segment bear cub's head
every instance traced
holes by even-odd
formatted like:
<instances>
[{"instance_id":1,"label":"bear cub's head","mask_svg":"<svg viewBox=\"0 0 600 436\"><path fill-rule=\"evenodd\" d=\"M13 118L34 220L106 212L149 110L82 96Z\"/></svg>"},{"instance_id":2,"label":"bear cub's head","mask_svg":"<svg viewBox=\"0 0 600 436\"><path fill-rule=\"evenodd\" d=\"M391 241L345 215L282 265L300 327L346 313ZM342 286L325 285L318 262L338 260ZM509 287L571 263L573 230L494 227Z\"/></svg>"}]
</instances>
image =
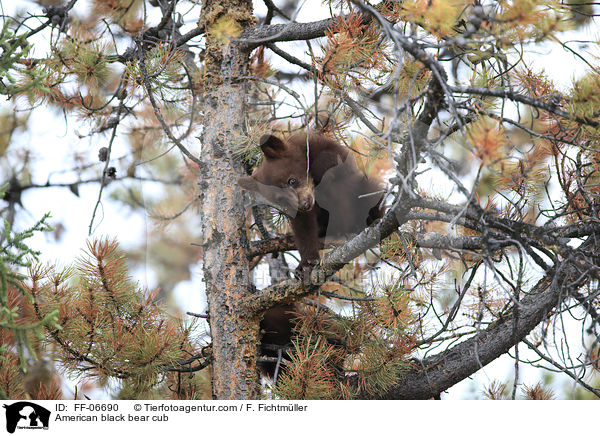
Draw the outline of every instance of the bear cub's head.
<instances>
[{"instance_id":1,"label":"bear cub's head","mask_svg":"<svg viewBox=\"0 0 600 436\"><path fill-rule=\"evenodd\" d=\"M273 135L263 135L260 140L260 146L264 155L261 165L249 176L239 178L238 183L244 189L258 193L263 196L266 200L282 210L287 215L293 218L299 212L306 212L311 211L315 203L314 181L307 171L307 160L306 147L295 143L291 144Z\"/></svg>"}]
</instances>

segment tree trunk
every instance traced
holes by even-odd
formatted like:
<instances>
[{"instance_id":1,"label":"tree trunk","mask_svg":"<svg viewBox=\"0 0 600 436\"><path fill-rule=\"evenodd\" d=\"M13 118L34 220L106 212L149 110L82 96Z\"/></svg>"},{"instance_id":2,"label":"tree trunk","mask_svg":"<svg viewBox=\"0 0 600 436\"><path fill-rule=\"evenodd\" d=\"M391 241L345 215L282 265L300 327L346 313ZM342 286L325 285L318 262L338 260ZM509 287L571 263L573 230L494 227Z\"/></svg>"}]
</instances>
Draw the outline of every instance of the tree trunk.
<instances>
[{"instance_id":1,"label":"tree trunk","mask_svg":"<svg viewBox=\"0 0 600 436\"><path fill-rule=\"evenodd\" d=\"M201 166L203 258L203 270L209 309L209 319L212 342L213 372L212 387L214 399L256 399L258 392L256 361L256 347L258 339L258 318L245 318L239 307L240 299L249 294L251 289L246 256L247 240L244 228L244 212L242 192L237 183L237 179L242 173L241 165L233 157L233 146L242 134L244 126L246 89L244 81L236 78L248 74L248 54L232 41L243 30L252 24L252 2L248 0L228 0L224 1L206 0L203 5L200 23L206 29L206 41L204 91L202 105Z\"/></svg>"}]
</instances>

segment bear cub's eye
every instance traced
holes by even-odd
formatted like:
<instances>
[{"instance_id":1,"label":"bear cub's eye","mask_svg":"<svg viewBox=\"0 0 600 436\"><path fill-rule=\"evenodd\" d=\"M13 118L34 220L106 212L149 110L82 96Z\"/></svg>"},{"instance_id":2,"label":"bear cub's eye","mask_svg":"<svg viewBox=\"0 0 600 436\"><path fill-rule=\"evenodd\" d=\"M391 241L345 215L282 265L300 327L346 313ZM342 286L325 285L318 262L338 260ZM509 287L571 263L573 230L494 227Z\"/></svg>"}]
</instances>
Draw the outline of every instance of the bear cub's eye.
<instances>
[{"instance_id":1,"label":"bear cub's eye","mask_svg":"<svg viewBox=\"0 0 600 436\"><path fill-rule=\"evenodd\" d=\"M295 178L292 178L288 179L288 185L292 186L292 187L297 185L297 180Z\"/></svg>"}]
</instances>

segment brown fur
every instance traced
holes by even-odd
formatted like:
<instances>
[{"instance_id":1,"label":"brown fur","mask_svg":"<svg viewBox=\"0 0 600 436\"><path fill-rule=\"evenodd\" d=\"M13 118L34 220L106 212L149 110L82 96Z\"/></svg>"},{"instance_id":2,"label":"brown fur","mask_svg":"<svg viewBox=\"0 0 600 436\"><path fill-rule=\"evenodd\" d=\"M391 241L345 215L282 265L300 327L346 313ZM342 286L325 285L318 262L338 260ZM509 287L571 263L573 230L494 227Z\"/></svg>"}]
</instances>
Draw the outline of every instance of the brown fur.
<instances>
[{"instance_id":1,"label":"brown fur","mask_svg":"<svg viewBox=\"0 0 600 436\"><path fill-rule=\"evenodd\" d=\"M309 134L307 142L306 132L294 135L285 141L271 135L266 135L261 138L261 145L264 155L263 161L250 177L240 178L238 182L244 188L258 193L285 213L288 217L301 259L298 270L308 269L319 262L319 239L330 237L334 238L359 232L383 214L382 203L383 193L360 197L380 190L378 182L367 178L358 168L352 154L349 150L330 138L314 133ZM309 147L308 159L309 167L307 172L307 158L306 147L308 141Z\"/></svg>"},{"instance_id":2,"label":"brown fur","mask_svg":"<svg viewBox=\"0 0 600 436\"><path fill-rule=\"evenodd\" d=\"M284 348L289 347L293 332L295 313L295 307L292 305L280 305L272 308L266 311L260 324L262 335L260 351L261 356L274 357L282 356L283 357L288 356ZM272 378L275 372L276 364L271 362L265 362L260 365L261 370ZM277 351L280 346L282 354Z\"/></svg>"},{"instance_id":3,"label":"brown fur","mask_svg":"<svg viewBox=\"0 0 600 436\"><path fill-rule=\"evenodd\" d=\"M319 239L339 237L359 232L383 215L382 193L360 197L380 190L378 181L368 179L358 168L351 152L332 139L315 133L301 133L290 137L285 141L272 135L263 136L260 142L264 157L261 164L250 177L240 178L238 182L243 188L260 194L288 216L301 259L297 271L301 273L317 264L319 260ZM262 338L261 355L276 357L278 352L265 344L284 346L289 344L293 328L294 306L282 304L266 311L261 322ZM275 368L275 364L263 364L262 369L272 377ZM307 172L307 142L309 146Z\"/></svg>"}]
</instances>

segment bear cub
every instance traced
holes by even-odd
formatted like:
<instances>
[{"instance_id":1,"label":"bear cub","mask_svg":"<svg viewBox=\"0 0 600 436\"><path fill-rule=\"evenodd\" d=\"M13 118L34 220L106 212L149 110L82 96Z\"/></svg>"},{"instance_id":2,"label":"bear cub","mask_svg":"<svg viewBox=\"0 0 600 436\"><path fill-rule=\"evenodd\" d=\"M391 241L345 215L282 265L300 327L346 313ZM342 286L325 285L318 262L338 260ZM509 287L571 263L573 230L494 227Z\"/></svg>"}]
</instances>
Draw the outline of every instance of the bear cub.
<instances>
[{"instance_id":1,"label":"bear cub","mask_svg":"<svg viewBox=\"0 0 600 436\"><path fill-rule=\"evenodd\" d=\"M326 242L359 232L383 215L383 193L377 180L369 179L358 168L351 152L333 140L316 133L301 133L284 140L272 135L265 135L259 140L264 157L261 164L250 177L242 177L237 181L243 188L260 194L270 203L280 209L288 217L301 259L296 271L301 275L319 262L320 241ZM283 357L281 352L289 345L294 327L295 307L291 305L279 305L266 311L260 324L263 334L260 350L261 355L271 357ZM262 371L272 378L275 373L276 364L269 362L261 365Z\"/></svg>"},{"instance_id":2,"label":"bear cub","mask_svg":"<svg viewBox=\"0 0 600 436\"><path fill-rule=\"evenodd\" d=\"M311 268L319 262L319 253L320 241L326 242L359 232L383 215L383 193L377 180L369 179L358 168L351 152L334 140L313 132L295 134L285 141L273 135L265 135L259 140L264 157L261 164L251 176L243 177L237 180L241 187L260 194L269 202L281 210L289 219L293 234L301 259L297 271L301 272Z\"/></svg>"}]
</instances>

